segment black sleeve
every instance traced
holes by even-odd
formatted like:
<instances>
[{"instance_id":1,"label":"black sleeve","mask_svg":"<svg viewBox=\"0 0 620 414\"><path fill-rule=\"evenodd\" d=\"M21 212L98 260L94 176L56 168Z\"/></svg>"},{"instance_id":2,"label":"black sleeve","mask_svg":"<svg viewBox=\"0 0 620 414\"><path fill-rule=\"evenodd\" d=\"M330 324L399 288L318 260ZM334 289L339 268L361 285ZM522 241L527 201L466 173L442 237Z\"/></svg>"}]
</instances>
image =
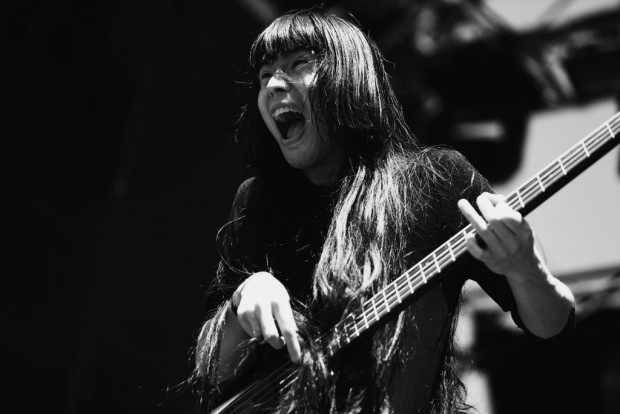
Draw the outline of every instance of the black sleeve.
<instances>
[{"instance_id":1,"label":"black sleeve","mask_svg":"<svg viewBox=\"0 0 620 414\"><path fill-rule=\"evenodd\" d=\"M218 232L216 244L220 258L214 279L207 291L206 311L209 312L217 308L230 297L239 284L248 276L249 271L246 260L242 260L248 255L248 238L243 235L251 232L251 223L247 216L247 208L257 183L255 178L249 178L240 184L230 209L229 219Z\"/></svg>"},{"instance_id":2,"label":"black sleeve","mask_svg":"<svg viewBox=\"0 0 620 414\"><path fill-rule=\"evenodd\" d=\"M477 210L476 199L482 192L495 192L490 184L471 164L464 156L456 151L447 150L443 152L441 162L449 168L448 175L450 179L444 194L441 198L444 210L447 214L452 216L451 222L456 223L453 234L468 224L466 220L457 207L458 200L462 198L467 199ZM516 325L524 331L526 335L536 340L552 343L565 341L572 333L574 328L574 308L563 331L552 338L544 340L530 333L522 322L517 310L517 305L509 284L505 276L494 273L482 262L467 253L459 268L463 278L475 281L500 307L504 312L511 312L511 316Z\"/></svg>"}]
</instances>

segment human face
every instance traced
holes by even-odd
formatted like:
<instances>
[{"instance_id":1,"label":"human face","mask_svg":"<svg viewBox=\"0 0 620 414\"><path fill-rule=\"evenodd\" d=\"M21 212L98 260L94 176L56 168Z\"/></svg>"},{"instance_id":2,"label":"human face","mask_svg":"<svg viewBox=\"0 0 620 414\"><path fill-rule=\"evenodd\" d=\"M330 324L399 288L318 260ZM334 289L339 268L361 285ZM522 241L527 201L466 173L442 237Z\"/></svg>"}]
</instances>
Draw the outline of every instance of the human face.
<instances>
[{"instance_id":1,"label":"human face","mask_svg":"<svg viewBox=\"0 0 620 414\"><path fill-rule=\"evenodd\" d=\"M302 171L308 179L316 184L331 184L337 180L342 160L341 151L329 133L327 126L314 116L309 97L315 82L317 71L317 62L315 54L307 49L279 56L274 61L263 64L259 70L260 90L258 97L258 107L264 122L278 144L287 162L293 167Z\"/></svg>"}]
</instances>

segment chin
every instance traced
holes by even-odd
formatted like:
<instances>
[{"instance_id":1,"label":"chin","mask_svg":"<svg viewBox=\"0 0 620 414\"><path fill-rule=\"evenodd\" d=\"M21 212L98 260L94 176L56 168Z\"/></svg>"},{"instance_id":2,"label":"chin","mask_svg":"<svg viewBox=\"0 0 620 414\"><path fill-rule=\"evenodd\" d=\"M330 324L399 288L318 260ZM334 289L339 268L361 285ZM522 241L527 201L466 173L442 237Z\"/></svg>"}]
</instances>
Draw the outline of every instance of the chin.
<instances>
[{"instance_id":1,"label":"chin","mask_svg":"<svg viewBox=\"0 0 620 414\"><path fill-rule=\"evenodd\" d=\"M306 169L310 167L310 163L306 160L297 158L298 157L286 157L285 155L285 159L289 166L293 168L298 170L302 170Z\"/></svg>"},{"instance_id":2,"label":"chin","mask_svg":"<svg viewBox=\"0 0 620 414\"><path fill-rule=\"evenodd\" d=\"M298 170L302 170L306 168L308 168L301 162L291 161L287 159L287 163L290 167Z\"/></svg>"}]
</instances>

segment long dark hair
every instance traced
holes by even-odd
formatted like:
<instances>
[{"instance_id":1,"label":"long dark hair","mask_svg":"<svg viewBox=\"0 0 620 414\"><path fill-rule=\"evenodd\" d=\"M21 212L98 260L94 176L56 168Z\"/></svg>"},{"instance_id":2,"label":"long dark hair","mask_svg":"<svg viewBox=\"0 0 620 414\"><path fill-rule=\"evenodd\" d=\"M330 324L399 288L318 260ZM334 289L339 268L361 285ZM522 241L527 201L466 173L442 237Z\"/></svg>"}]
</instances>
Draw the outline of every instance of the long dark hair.
<instances>
[{"instance_id":1,"label":"long dark hair","mask_svg":"<svg viewBox=\"0 0 620 414\"><path fill-rule=\"evenodd\" d=\"M399 103L390 84L379 49L372 40L361 31L355 23L316 8L287 13L276 20L257 37L250 50L250 75L256 75L262 64L284 54L303 49L309 49L317 54L318 67L316 80L310 100L315 116L320 118L330 129L330 135L341 137L345 142L349 159L355 165L362 163L370 166L393 150L400 152L418 148L418 144L406 125ZM260 118L254 101L247 105L241 124L239 139L246 144L248 163L260 168L263 173L287 167L279 149ZM260 88L257 76L251 76L254 97ZM251 137L248 141L248 130Z\"/></svg>"},{"instance_id":2,"label":"long dark hair","mask_svg":"<svg viewBox=\"0 0 620 414\"><path fill-rule=\"evenodd\" d=\"M315 8L287 13L277 19L257 37L250 51L250 67L255 74L262 64L279 56L302 49L312 50L317 55L318 67L316 82L310 97L314 115L329 125L331 137L337 136L347 155L345 175L339 184L333 206L333 212L321 254L313 274L311 302L309 306L316 319L330 321L384 286L394 277L406 270L408 263L402 253L416 250L410 241L416 231L418 222L428 215L428 184L442 175L429 160L428 151L420 144L406 125L402 111L391 86L381 53L372 40L352 21ZM325 411L327 406L330 412L356 412L363 408L378 412L389 402L386 398L389 381L389 371L394 365L401 348L401 332L405 323L412 323L413 315L404 311L396 321L387 325L361 346L359 352L368 356L371 363L342 390L323 364L319 363L301 368L298 384L284 401L285 411L306 412ZM277 194L282 192L282 183L302 179L285 161L275 141L262 122L254 101L246 106L241 120L238 138L245 148L246 161L273 191L269 208L281 209ZM312 349L313 355L307 361L326 361L321 349ZM252 88L258 92L258 76L253 76ZM452 389L445 394L458 395L458 390ZM232 233L234 227L229 225L225 232ZM230 237L223 237L222 243L230 242ZM228 246L221 246L225 257ZM457 383L450 378L443 383Z\"/></svg>"}]
</instances>

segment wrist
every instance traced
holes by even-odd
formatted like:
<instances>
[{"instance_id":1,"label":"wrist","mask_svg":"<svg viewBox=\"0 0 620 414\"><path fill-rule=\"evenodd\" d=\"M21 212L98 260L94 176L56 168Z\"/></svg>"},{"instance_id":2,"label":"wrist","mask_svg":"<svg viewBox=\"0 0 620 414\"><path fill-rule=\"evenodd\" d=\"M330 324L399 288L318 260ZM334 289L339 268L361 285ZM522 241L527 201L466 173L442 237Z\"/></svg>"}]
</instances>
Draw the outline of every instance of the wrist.
<instances>
[{"instance_id":1,"label":"wrist","mask_svg":"<svg viewBox=\"0 0 620 414\"><path fill-rule=\"evenodd\" d=\"M237 311L241 298L241 294L245 286L249 279L250 278L246 278L237 288L233 293L229 301L230 307L230 309L235 316L237 316Z\"/></svg>"},{"instance_id":2,"label":"wrist","mask_svg":"<svg viewBox=\"0 0 620 414\"><path fill-rule=\"evenodd\" d=\"M505 276L509 279L510 284L521 289L526 289L539 288L545 285L549 285L549 280L550 274L545 265L540 262L537 263L519 270L519 271L510 272Z\"/></svg>"}]
</instances>

